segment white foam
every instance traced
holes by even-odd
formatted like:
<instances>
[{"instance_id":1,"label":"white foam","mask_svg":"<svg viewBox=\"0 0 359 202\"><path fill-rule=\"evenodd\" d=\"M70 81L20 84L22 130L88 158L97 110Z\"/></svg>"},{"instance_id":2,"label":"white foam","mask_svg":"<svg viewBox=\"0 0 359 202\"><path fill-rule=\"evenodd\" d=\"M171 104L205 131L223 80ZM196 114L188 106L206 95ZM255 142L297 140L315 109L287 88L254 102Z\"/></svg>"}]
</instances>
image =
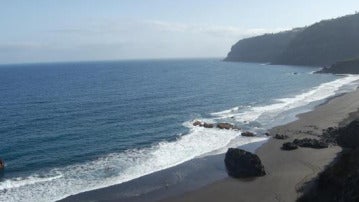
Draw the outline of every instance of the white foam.
<instances>
[{"instance_id":1,"label":"white foam","mask_svg":"<svg viewBox=\"0 0 359 202\"><path fill-rule=\"evenodd\" d=\"M260 142L266 139L265 137L253 137L249 138L240 136L241 131L213 129L209 129L201 127L193 127L191 122L187 122L183 124L191 130L187 135L179 136L177 140L170 142L164 141L147 148L130 150L123 152L110 154L94 161L45 171L46 176L37 174L24 178L9 179L0 183L0 201L35 201L39 202L44 201L55 201L71 195L86 191L105 187L121 183L158 171L177 165L197 157L225 152L226 148L256 142ZM323 100L339 92L345 92L346 90L340 91L342 86L352 86L349 90L353 90L358 85L352 83L359 79L359 76L346 76L331 82L327 82L294 97L278 99L274 104L264 106L246 107L238 107L211 114L216 117L212 119L201 120L207 122L216 122L216 120L226 118L233 118L237 121L243 122L247 121L272 120L276 118L281 112L303 106L316 101Z\"/></svg>"},{"instance_id":2,"label":"white foam","mask_svg":"<svg viewBox=\"0 0 359 202\"><path fill-rule=\"evenodd\" d=\"M229 118L233 118L239 122L245 122L258 121L262 123L270 121L274 119L279 115L286 111L297 108L302 107L314 102L324 100L329 97L334 96L339 92L353 91L357 85L356 80L358 82L359 76L355 75L348 75L332 81L325 83L313 88L308 91L290 98L284 98L275 100L275 103L269 105L252 107L243 111L234 112L230 112L227 110L220 112L212 113L212 115L217 116L217 119ZM341 89L344 86L350 86L350 88L346 88L345 90Z\"/></svg>"},{"instance_id":3,"label":"white foam","mask_svg":"<svg viewBox=\"0 0 359 202\"><path fill-rule=\"evenodd\" d=\"M246 138L240 137L240 131L214 129L208 129L201 127L194 127L189 123L185 123L190 129L189 135L180 136L176 141L168 142L164 141L145 149L133 150L129 150L125 152L111 154L97 160L82 164L75 165L54 169L46 172L48 177L42 178L37 175L19 179L11 179L7 180L0 185L0 201L35 201L39 202L44 201L52 201L61 199L67 196L82 192L118 184L158 171L171 167L200 156L213 154L212 151L223 152L235 138L240 140L235 142L238 145L254 142L262 141L266 138L260 137Z\"/></svg>"}]
</instances>

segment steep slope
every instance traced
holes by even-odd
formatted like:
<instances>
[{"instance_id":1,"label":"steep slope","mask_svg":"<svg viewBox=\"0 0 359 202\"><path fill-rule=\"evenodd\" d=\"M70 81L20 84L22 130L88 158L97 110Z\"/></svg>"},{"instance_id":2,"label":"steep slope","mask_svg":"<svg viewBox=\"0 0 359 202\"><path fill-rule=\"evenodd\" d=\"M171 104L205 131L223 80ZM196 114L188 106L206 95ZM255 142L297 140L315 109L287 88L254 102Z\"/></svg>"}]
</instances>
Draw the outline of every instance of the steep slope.
<instances>
[{"instance_id":1,"label":"steep slope","mask_svg":"<svg viewBox=\"0 0 359 202\"><path fill-rule=\"evenodd\" d=\"M308 27L275 34L269 34L241 40L233 46L231 51L225 60L230 61L261 62L269 62L275 64L302 65L317 66L330 65L336 62L359 56L359 13L353 15L349 15L334 19L321 21Z\"/></svg>"},{"instance_id":2,"label":"steep slope","mask_svg":"<svg viewBox=\"0 0 359 202\"><path fill-rule=\"evenodd\" d=\"M359 14L342 17L331 20L325 20L308 27L294 38L289 44L286 50L275 60L272 62L279 64L306 65L329 65L338 61L359 56Z\"/></svg>"},{"instance_id":3,"label":"steep slope","mask_svg":"<svg viewBox=\"0 0 359 202\"><path fill-rule=\"evenodd\" d=\"M296 29L290 31L282 32L274 34L267 34L255 37L244 39L239 41L234 45L232 47L225 61L231 61L254 62L271 62L278 58L287 47L291 40L303 29Z\"/></svg>"}]
</instances>

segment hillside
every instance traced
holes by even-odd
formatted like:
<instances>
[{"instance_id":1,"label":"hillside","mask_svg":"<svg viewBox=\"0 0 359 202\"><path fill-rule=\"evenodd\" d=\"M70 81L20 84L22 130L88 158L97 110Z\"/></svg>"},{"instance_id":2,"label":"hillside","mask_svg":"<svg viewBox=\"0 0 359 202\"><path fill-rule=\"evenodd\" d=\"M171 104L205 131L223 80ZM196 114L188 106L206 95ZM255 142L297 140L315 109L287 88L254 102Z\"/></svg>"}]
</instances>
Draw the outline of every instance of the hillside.
<instances>
[{"instance_id":1,"label":"hillside","mask_svg":"<svg viewBox=\"0 0 359 202\"><path fill-rule=\"evenodd\" d=\"M231 51L225 60L230 61L261 62L269 62L275 64L319 66L330 65L336 62L359 56L359 14L354 14L334 19L322 21L301 29L295 29L287 32L283 32L275 34L269 34L241 40L232 47Z\"/></svg>"},{"instance_id":2,"label":"hillside","mask_svg":"<svg viewBox=\"0 0 359 202\"><path fill-rule=\"evenodd\" d=\"M300 33L302 29L297 29L289 31L273 34L267 34L251 38L241 40L235 44L232 48L225 61L232 61L253 62L259 62L264 63L271 62L277 59L283 52L287 47L291 41L296 37L298 33Z\"/></svg>"}]
</instances>

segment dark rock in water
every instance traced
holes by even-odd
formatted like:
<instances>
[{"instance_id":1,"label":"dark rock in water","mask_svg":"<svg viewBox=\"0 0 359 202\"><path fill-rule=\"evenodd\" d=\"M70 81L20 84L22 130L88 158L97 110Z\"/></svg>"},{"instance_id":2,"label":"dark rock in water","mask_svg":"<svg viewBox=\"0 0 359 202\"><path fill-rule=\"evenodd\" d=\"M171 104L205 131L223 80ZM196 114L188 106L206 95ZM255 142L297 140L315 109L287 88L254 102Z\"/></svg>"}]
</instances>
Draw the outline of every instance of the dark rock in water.
<instances>
[{"instance_id":1,"label":"dark rock in water","mask_svg":"<svg viewBox=\"0 0 359 202\"><path fill-rule=\"evenodd\" d=\"M207 123L199 121L195 121L193 124L193 126L198 126L208 128L213 128L214 126L214 124Z\"/></svg>"},{"instance_id":2,"label":"dark rock in water","mask_svg":"<svg viewBox=\"0 0 359 202\"><path fill-rule=\"evenodd\" d=\"M353 121L348 125L346 127L340 128L338 132L339 134L337 138L337 141L340 146L350 148L355 148L359 146L359 120L354 120L356 121Z\"/></svg>"},{"instance_id":3,"label":"dark rock in water","mask_svg":"<svg viewBox=\"0 0 359 202\"><path fill-rule=\"evenodd\" d=\"M287 135L276 134L274 137L275 139L279 139L283 140L289 138Z\"/></svg>"},{"instance_id":4,"label":"dark rock in water","mask_svg":"<svg viewBox=\"0 0 359 202\"><path fill-rule=\"evenodd\" d=\"M294 150L298 148L299 147L295 144L291 142L287 142L283 144L281 148L283 150Z\"/></svg>"},{"instance_id":5,"label":"dark rock in water","mask_svg":"<svg viewBox=\"0 0 359 202\"><path fill-rule=\"evenodd\" d=\"M327 148L328 146L328 144L322 141L315 139L305 138L303 139L296 139L292 142L295 144L301 147L306 147L319 149L323 148Z\"/></svg>"},{"instance_id":6,"label":"dark rock in water","mask_svg":"<svg viewBox=\"0 0 359 202\"><path fill-rule=\"evenodd\" d=\"M5 162L1 159L0 160L0 172L4 170L5 166Z\"/></svg>"},{"instance_id":7,"label":"dark rock in water","mask_svg":"<svg viewBox=\"0 0 359 202\"><path fill-rule=\"evenodd\" d=\"M247 137L253 137L256 135L254 133L247 131L246 132L242 132L241 135Z\"/></svg>"},{"instance_id":8,"label":"dark rock in water","mask_svg":"<svg viewBox=\"0 0 359 202\"><path fill-rule=\"evenodd\" d=\"M244 178L249 177L262 176L266 174L263 166L258 156L249 152L240 149L234 148L229 148L225 156L225 165L229 176L231 176L237 178Z\"/></svg>"},{"instance_id":9,"label":"dark rock in water","mask_svg":"<svg viewBox=\"0 0 359 202\"><path fill-rule=\"evenodd\" d=\"M213 128L214 126L214 124L205 123L204 122L203 127L208 128Z\"/></svg>"},{"instance_id":10,"label":"dark rock in water","mask_svg":"<svg viewBox=\"0 0 359 202\"><path fill-rule=\"evenodd\" d=\"M240 130L240 128L228 123L218 123L217 126L217 128L222 129L227 129L227 130L231 129Z\"/></svg>"},{"instance_id":11,"label":"dark rock in water","mask_svg":"<svg viewBox=\"0 0 359 202\"><path fill-rule=\"evenodd\" d=\"M5 167L5 163L0 157L0 169L3 169Z\"/></svg>"},{"instance_id":12,"label":"dark rock in water","mask_svg":"<svg viewBox=\"0 0 359 202\"><path fill-rule=\"evenodd\" d=\"M267 136L271 136L270 133L266 132L265 135Z\"/></svg>"}]
</instances>

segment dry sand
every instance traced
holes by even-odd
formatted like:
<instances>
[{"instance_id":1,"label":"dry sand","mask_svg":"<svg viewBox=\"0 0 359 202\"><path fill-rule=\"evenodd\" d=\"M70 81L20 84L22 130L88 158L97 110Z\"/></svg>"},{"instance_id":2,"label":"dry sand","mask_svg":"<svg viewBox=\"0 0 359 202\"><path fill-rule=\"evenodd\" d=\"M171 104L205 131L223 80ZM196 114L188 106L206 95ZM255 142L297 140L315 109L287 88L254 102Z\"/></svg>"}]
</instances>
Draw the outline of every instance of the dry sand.
<instances>
[{"instance_id":1,"label":"dry sand","mask_svg":"<svg viewBox=\"0 0 359 202\"><path fill-rule=\"evenodd\" d=\"M280 149L283 142L290 141L296 138L309 137L315 137L321 134L323 129L337 126L344 121L349 121L349 114L357 111L359 107L359 90L337 97L318 107L313 111L298 116L298 120L283 126L276 127L271 130L271 134L285 134L291 137L286 140L281 140L271 139L256 151L265 167L267 174L266 176L247 180L239 180L231 178L227 178L209 185L197 190L175 197L169 198L162 201L166 202L217 201L221 201L264 202L277 201L288 202L295 201L299 196L302 185L315 177L327 165L335 158L337 153L341 151L341 148L337 146L332 146L326 149L318 149L302 148L292 151L284 151Z\"/></svg>"}]
</instances>

